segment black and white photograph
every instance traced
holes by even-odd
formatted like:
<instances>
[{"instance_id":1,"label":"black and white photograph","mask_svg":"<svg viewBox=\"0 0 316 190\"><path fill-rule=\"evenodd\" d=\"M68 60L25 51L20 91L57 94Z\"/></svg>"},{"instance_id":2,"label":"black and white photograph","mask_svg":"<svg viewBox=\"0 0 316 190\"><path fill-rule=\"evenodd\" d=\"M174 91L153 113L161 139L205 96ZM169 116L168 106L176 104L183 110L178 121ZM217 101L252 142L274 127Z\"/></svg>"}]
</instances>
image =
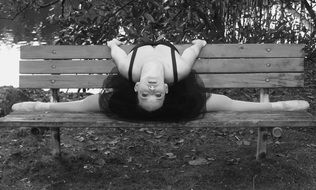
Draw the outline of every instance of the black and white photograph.
<instances>
[{"instance_id":1,"label":"black and white photograph","mask_svg":"<svg viewBox=\"0 0 316 190\"><path fill-rule=\"evenodd\" d=\"M316 190L316 0L63 0L0 0L0 190Z\"/></svg>"}]
</instances>

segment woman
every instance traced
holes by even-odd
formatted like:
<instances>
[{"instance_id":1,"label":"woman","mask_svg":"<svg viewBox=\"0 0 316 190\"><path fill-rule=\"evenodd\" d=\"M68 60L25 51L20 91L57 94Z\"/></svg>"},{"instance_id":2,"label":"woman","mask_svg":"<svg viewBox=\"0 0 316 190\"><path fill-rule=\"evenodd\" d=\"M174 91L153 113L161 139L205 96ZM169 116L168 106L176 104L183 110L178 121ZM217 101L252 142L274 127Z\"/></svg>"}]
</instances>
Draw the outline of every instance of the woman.
<instances>
[{"instance_id":1,"label":"woman","mask_svg":"<svg viewBox=\"0 0 316 190\"><path fill-rule=\"evenodd\" d=\"M35 111L85 112L98 112L102 111L108 115L122 117L120 118L147 120L179 120L196 118L206 112L217 111L291 111L308 109L309 105L308 102L297 100L289 101L260 103L234 100L226 96L217 94L211 94L206 92L202 82L192 70L192 67L200 51L207 43L202 40L198 40L192 41L193 45L188 48L180 55L172 44L168 42L145 43L134 47L128 55L119 47L122 43L117 40L113 40L107 43L111 50L111 55L118 68L120 75L112 76L105 80L104 85L105 90L102 93L89 96L82 100L70 102L47 103L37 102L26 102L14 104L12 110Z\"/></svg>"},{"instance_id":2,"label":"woman","mask_svg":"<svg viewBox=\"0 0 316 190\"><path fill-rule=\"evenodd\" d=\"M201 49L206 45L206 41L202 40L193 40L193 45L188 48L180 55L177 49L170 42L164 41L142 43L134 47L128 55L127 53L118 46L123 43L115 39L107 43L111 50L111 55L121 75L131 81L135 83L134 89L138 96L138 102L141 107L147 111L153 111L161 108L165 100L165 96L168 92L168 86L172 85L189 75L196 59L199 54Z\"/></svg>"}]
</instances>

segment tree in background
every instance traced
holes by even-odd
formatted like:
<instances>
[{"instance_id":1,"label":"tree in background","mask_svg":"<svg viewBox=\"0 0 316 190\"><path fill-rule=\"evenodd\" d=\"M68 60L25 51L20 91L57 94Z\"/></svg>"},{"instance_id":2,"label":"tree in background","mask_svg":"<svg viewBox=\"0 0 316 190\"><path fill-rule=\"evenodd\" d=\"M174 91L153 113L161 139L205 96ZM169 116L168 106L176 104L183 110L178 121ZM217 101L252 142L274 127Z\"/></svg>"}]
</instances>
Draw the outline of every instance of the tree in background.
<instances>
[{"instance_id":1,"label":"tree in background","mask_svg":"<svg viewBox=\"0 0 316 190\"><path fill-rule=\"evenodd\" d=\"M23 40L29 41L33 39L50 43L54 41L58 44L105 44L108 39L118 38L131 44L139 40L153 40L165 38L176 43L183 43L188 42L197 37L205 39L208 43L306 43L311 56L315 54L315 27L316 21L315 10L316 0L194 0L75 0L0 0L0 27L3 35L9 30L15 38L15 42Z\"/></svg>"}]
</instances>

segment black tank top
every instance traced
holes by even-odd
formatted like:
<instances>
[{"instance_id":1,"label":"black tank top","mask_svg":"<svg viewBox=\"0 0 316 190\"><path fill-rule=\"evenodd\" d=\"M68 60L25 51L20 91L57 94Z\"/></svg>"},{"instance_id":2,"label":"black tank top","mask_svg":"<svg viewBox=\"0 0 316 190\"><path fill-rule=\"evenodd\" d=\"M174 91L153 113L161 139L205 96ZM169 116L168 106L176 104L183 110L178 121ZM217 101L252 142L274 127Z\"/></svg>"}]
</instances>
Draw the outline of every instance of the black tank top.
<instances>
[{"instance_id":1,"label":"black tank top","mask_svg":"<svg viewBox=\"0 0 316 190\"><path fill-rule=\"evenodd\" d=\"M131 51L132 52L133 50L132 56L130 62L128 73L128 77L131 82L133 82L132 77L132 71L137 51L138 48L143 46L150 45L152 46L163 45L170 47L171 51L171 56L172 60L173 70L174 82L172 83L177 83L178 81L177 65L176 64L175 51L179 52L175 46L169 42L167 41L159 41L155 42L147 42L136 45Z\"/></svg>"}]
</instances>

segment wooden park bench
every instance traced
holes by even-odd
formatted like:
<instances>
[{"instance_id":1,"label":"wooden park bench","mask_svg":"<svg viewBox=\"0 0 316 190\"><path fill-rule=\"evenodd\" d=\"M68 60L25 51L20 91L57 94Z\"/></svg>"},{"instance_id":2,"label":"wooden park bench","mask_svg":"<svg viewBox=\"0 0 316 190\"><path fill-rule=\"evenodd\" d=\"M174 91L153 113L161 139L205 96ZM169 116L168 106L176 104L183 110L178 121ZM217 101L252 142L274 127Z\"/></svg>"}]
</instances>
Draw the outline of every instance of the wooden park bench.
<instances>
[{"instance_id":1,"label":"wooden park bench","mask_svg":"<svg viewBox=\"0 0 316 190\"><path fill-rule=\"evenodd\" d=\"M194 67L204 81L207 88L260 88L260 101L269 101L268 88L295 87L303 87L304 55L303 49L304 45L290 44L212 44L204 47ZM275 135L279 135L280 127L316 127L316 117L305 111L298 112L215 112L207 113L204 118L185 122L137 122L120 120L109 118L101 113L71 113L37 112L14 112L0 119L0 127L50 127L52 132L52 143L53 155L60 155L60 128L67 127L118 127L141 128L160 127L164 128L173 127L241 127L258 128L257 160L266 156L266 144L268 133L274 128ZM58 90L72 88L101 88L104 80L110 72L114 66L108 46L72 46L27 46L21 47L20 76L20 88L50 88L52 93L52 101L58 101ZM181 53L189 44L176 45ZM128 44L121 47L128 52L133 46Z\"/></svg>"}]
</instances>

